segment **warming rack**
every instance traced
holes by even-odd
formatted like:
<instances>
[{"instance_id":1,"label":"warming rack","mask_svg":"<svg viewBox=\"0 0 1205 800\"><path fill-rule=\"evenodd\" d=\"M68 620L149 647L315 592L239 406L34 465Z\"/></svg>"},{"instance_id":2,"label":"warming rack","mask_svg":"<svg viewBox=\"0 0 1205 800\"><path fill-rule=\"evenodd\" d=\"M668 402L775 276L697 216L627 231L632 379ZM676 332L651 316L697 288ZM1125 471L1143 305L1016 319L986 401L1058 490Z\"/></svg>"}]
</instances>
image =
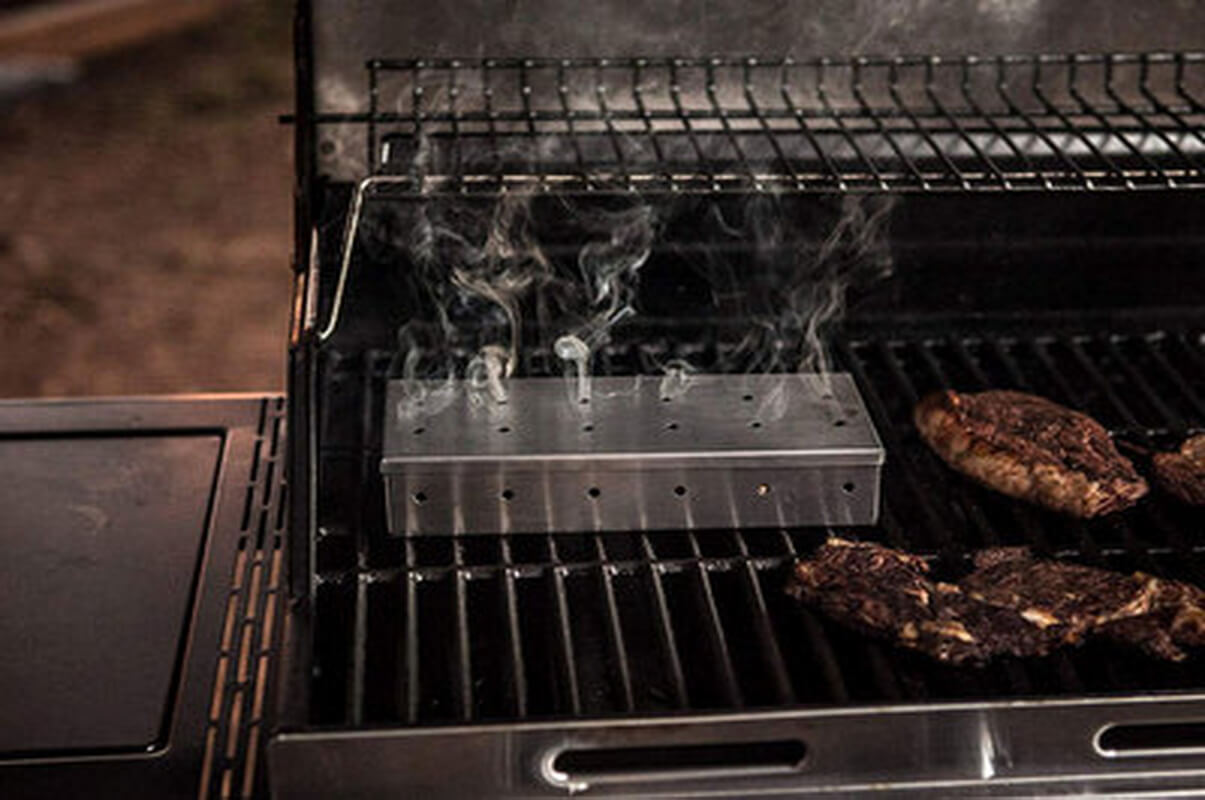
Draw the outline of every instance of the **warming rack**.
<instances>
[{"instance_id":1,"label":"warming rack","mask_svg":"<svg viewBox=\"0 0 1205 800\"><path fill-rule=\"evenodd\" d=\"M1205 52L816 58L373 59L366 64L368 109L318 114L321 156L353 159L374 190L431 193L493 193L511 191L726 192L1112 190L1187 188L1205 186L1205 109L1199 99L1205 80Z\"/></svg>"}]
</instances>

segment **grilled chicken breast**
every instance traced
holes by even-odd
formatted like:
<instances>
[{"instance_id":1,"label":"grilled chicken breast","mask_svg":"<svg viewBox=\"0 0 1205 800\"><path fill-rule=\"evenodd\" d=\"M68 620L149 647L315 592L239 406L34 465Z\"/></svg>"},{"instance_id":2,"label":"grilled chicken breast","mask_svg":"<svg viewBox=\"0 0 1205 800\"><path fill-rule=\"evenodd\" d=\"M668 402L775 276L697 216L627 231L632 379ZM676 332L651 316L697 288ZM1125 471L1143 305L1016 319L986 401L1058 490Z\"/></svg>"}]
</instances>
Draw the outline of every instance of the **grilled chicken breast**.
<instances>
[{"instance_id":1,"label":"grilled chicken breast","mask_svg":"<svg viewBox=\"0 0 1205 800\"><path fill-rule=\"evenodd\" d=\"M979 393L958 393L947 390L924 397L915 410L914 421L923 439L949 465L985 485L1002 493L1081 518L1094 517L1130 507L1148 492L1149 487L1130 462L1118 452L1105 428L1088 416L1034 395L1012 391L987 391Z\"/></svg>"}]
</instances>

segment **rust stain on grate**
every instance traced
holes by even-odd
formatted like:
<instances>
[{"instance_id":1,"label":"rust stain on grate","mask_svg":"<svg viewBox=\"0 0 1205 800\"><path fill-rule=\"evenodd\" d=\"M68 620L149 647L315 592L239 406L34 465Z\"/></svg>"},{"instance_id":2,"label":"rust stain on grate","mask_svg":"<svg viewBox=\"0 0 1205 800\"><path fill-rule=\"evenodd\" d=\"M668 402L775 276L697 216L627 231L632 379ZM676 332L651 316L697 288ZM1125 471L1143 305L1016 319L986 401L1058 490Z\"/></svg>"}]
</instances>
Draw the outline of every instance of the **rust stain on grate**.
<instances>
[{"instance_id":1,"label":"rust stain on grate","mask_svg":"<svg viewBox=\"0 0 1205 800\"><path fill-rule=\"evenodd\" d=\"M234 564L222 633L220 658L215 674L198 794L199 799L255 796L259 781L257 770L260 748L265 738L261 731L265 721L265 700L275 642L274 633L281 576L284 516L281 512L284 491L283 470L283 427L284 399L275 397L262 403L244 505L238 552Z\"/></svg>"}]
</instances>

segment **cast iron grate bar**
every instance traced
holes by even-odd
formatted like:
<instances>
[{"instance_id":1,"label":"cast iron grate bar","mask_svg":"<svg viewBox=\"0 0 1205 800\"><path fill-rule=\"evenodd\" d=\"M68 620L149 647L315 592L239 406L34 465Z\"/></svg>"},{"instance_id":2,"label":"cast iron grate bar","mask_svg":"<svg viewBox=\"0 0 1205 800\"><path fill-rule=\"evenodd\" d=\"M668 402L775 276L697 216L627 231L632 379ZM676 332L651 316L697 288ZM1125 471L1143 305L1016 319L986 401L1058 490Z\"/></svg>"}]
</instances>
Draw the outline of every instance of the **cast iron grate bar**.
<instances>
[{"instance_id":1,"label":"cast iron grate bar","mask_svg":"<svg viewBox=\"0 0 1205 800\"><path fill-rule=\"evenodd\" d=\"M616 597L613 578L615 570L607 564L608 557L603 538L596 534L593 538L597 556L599 560L598 571L600 587L606 602L607 633L619 675L624 711L631 711L635 709L635 704L632 685L632 672Z\"/></svg>"},{"instance_id":2,"label":"cast iron grate bar","mask_svg":"<svg viewBox=\"0 0 1205 800\"><path fill-rule=\"evenodd\" d=\"M467 721L473 718L474 699L472 667L470 649L470 627L467 604L467 576L462 568L464 564L464 543L457 539L453 544L455 570L454 575L455 636L455 664L452 668L459 677L456 687L455 698L458 716L463 720Z\"/></svg>"},{"instance_id":3,"label":"cast iron grate bar","mask_svg":"<svg viewBox=\"0 0 1205 800\"><path fill-rule=\"evenodd\" d=\"M550 586L552 597L557 613L557 641L564 679L562 691L568 698L568 710L575 716L581 713L581 694L579 690L577 661L574 652L573 626L570 615L565 582L567 573L561 562L556 537L550 533L547 537L549 557L552 568L547 574L551 582Z\"/></svg>"},{"instance_id":4,"label":"cast iron grate bar","mask_svg":"<svg viewBox=\"0 0 1205 800\"><path fill-rule=\"evenodd\" d=\"M373 502L359 509L326 512L318 549L314 702L323 723L426 724L729 710L945 699L982 699L1200 688L1191 666L1165 664L1097 644L1031 661L1004 661L981 670L950 669L845 630L794 604L781 591L791 563L824 540L822 529L744 529L734 515L731 530L446 538L389 539ZM1171 447L1187 432L1205 430L1205 356L1199 329L1084 335L1029 330L1022 336L961 335L942 328L929 334L851 335L835 343L838 366L853 373L888 448L880 526L836 533L879 540L929 556L938 569L957 575L977 546L1027 544L1046 554L1123 570L1139 569L1205 584L1204 550L1193 515L1157 491L1140 507L1103 520L1073 521L1006 499L950 472L920 441L909 420L915 401L933 389L1018 388L1082 408L1119 434L1152 446ZM372 393L363 415L332 407L331 456L354 463L354 474L372 483L380 478L362 467L376 457L387 357L327 358L326 375ZM642 345L612 344L600 366L628 373L664 359L664 345L654 338ZM527 355L527 369L546 368L549 360ZM368 624L349 626L364 607ZM359 457L348 447L357 436L363 445ZM377 497L372 484L357 497Z\"/></svg>"},{"instance_id":5,"label":"cast iron grate bar","mask_svg":"<svg viewBox=\"0 0 1205 800\"><path fill-rule=\"evenodd\" d=\"M366 64L368 106L362 110L317 115L316 126L362 127L369 160L356 178L375 176L369 189L408 192L591 191L926 191L1185 188L1205 186L1205 111L1195 94L1205 82L1205 52L935 57L758 58L375 59Z\"/></svg>"},{"instance_id":6,"label":"cast iron grate bar","mask_svg":"<svg viewBox=\"0 0 1205 800\"><path fill-rule=\"evenodd\" d=\"M519 719L525 718L528 713L526 670L524 665L518 608L518 594L516 584L516 573L514 569L510 542L502 538L500 546L503 568L503 578L501 582L506 619L507 648L510 658L510 668L513 682L514 714Z\"/></svg>"},{"instance_id":7,"label":"cast iron grate bar","mask_svg":"<svg viewBox=\"0 0 1205 800\"><path fill-rule=\"evenodd\" d=\"M739 520L734 519L734 534L740 555L746 559L741 575L741 586L747 594L747 603L757 610L752 622L765 661L778 703L782 705L793 705L797 700L777 638L769 623L769 615L766 600L758 580L757 571L748 560L749 548L740 529Z\"/></svg>"},{"instance_id":8,"label":"cast iron grate bar","mask_svg":"<svg viewBox=\"0 0 1205 800\"><path fill-rule=\"evenodd\" d=\"M405 545L407 570L405 577L406 605L406 615L405 652L404 657L406 681L406 715L409 722L413 723L418 721L420 691L419 656L419 637L417 621L419 616L417 583L421 576L414 570L415 558L413 542L407 541Z\"/></svg>"},{"instance_id":9,"label":"cast iron grate bar","mask_svg":"<svg viewBox=\"0 0 1205 800\"><path fill-rule=\"evenodd\" d=\"M707 613L705 629L708 635L712 656L716 661L722 682L722 689L726 705L739 709L745 705L741 690L738 685L729 640L720 617L710 573L703 562L703 554L700 549L695 533L687 533L692 555L696 560L694 578L695 590L699 599L694 605L704 607Z\"/></svg>"},{"instance_id":10,"label":"cast iron grate bar","mask_svg":"<svg viewBox=\"0 0 1205 800\"><path fill-rule=\"evenodd\" d=\"M653 598L662 646L668 663L672 684L673 698L676 706L684 709L690 707L682 659L676 643L676 638L662 579L664 565L660 563L651 543L647 536L641 534L640 543L647 560L646 568L650 579L648 586Z\"/></svg>"}]
</instances>

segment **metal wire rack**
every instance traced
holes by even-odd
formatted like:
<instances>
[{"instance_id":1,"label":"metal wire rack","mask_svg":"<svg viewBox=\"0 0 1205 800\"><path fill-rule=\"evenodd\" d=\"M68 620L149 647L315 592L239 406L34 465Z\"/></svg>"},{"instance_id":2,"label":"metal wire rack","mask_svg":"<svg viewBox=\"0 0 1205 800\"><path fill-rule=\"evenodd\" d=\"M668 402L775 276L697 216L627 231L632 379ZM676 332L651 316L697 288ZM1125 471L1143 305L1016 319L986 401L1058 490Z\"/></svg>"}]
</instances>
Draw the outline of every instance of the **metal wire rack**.
<instances>
[{"instance_id":1,"label":"metal wire rack","mask_svg":"<svg viewBox=\"0 0 1205 800\"><path fill-rule=\"evenodd\" d=\"M811 59L707 58L541 59L376 59L366 64L368 108L353 113L324 113L315 118L329 153L337 141L363 143L371 188L408 192L593 191L779 191L1082 190L1199 187L1205 185L1205 107L1198 98L1205 82L1205 52Z\"/></svg>"}]
</instances>

